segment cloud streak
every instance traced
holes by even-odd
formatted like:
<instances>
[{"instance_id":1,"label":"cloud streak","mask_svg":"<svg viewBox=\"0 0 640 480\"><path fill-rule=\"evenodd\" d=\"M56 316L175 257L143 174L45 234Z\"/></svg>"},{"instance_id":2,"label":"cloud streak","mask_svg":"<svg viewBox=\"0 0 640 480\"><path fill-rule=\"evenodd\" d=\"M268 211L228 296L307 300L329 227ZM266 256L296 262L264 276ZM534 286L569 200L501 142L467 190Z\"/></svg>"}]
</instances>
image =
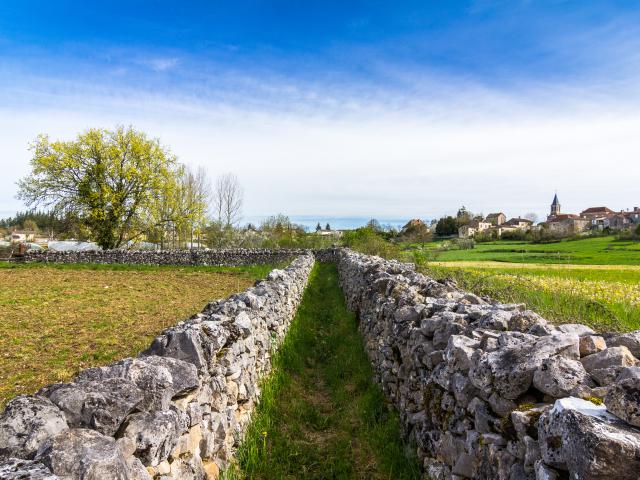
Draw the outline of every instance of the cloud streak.
<instances>
[{"instance_id":1,"label":"cloud streak","mask_svg":"<svg viewBox=\"0 0 640 480\"><path fill-rule=\"evenodd\" d=\"M234 169L245 186L247 217L283 212L291 215L411 217L430 218L455 211L462 204L477 212L501 210L513 216L532 211L544 216L554 190L558 190L565 210L572 212L603 203L615 209L637 206L637 179L640 174L640 114L640 73L632 35L621 35L595 53L618 58L618 77L592 73L583 77L514 79L509 85L491 84L470 76L378 59L369 66L377 74L362 77L339 70L290 75L261 65L250 69L224 66L213 61L200 61L187 55L161 55L156 52L131 52L132 62L111 61L107 66L98 64L92 73L91 63L74 63L79 76L64 73L39 75L17 63L5 62L0 71L0 129L4 152L0 160L0 216L23 207L14 198L16 180L28 172L28 143L41 131L55 138L69 138L89 127L131 124L161 138L186 163L205 166L212 176Z\"/></svg>"}]
</instances>

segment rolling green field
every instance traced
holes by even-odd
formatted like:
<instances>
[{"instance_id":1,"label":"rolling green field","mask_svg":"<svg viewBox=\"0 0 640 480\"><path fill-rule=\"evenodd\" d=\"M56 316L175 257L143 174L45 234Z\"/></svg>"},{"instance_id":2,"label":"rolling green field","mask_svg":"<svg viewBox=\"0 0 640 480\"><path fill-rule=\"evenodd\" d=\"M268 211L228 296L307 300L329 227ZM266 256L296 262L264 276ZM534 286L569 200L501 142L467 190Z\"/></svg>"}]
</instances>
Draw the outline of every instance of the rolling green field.
<instances>
[{"instance_id":1,"label":"rolling green field","mask_svg":"<svg viewBox=\"0 0 640 480\"><path fill-rule=\"evenodd\" d=\"M559 242L542 244L535 244L524 242L499 241L484 243L477 243L473 249L436 251L442 247L444 242L425 243L425 248L434 253L435 259L440 262L459 261L487 261L521 263L566 264L589 265L640 265L640 242L626 241L619 241L613 236L573 240L564 240Z\"/></svg>"}]
</instances>

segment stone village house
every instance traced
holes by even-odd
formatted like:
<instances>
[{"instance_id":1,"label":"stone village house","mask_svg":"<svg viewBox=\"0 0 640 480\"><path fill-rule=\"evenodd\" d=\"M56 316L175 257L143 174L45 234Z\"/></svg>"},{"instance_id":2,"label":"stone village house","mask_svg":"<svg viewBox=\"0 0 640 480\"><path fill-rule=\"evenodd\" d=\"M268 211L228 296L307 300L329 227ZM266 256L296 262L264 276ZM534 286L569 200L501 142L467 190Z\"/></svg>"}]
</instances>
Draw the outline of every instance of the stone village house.
<instances>
[{"instance_id":1,"label":"stone village house","mask_svg":"<svg viewBox=\"0 0 640 480\"><path fill-rule=\"evenodd\" d=\"M602 230L606 228L613 230L621 230L633 228L640 224L640 207L636 207L631 211L616 212L606 207L591 207L584 210L579 214L563 213L556 193L552 202L550 212L545 223L550 232L557 236L571 236L590 230ZM505 232L519 230L529 231L533 228L533 222L527 219L519 218L513 218L507 221L504 212L490 213L485 219L478 218L471 220L468 225L461 226L458 231L458 237L463 238L471 238L480 232L494 232L498 238Z\"/></svg>"},{"instance_id":2,"label":"stone village house","mask_svg":"<svg viewBox=\"0 0 640 480\"><path fill-rule=\"evenodd\" d=\"M574 235L589 230L602 230L606 228L613 230L621 230L632 228L636 225L640 224L640 207L635 207L633 211L626 211L616 212L606 207L591 207L584 210L578 215L561 213L561 207L556 194L551 207L551 211L546 223L550 231L556 235L563 236Z\"/></svg>"},{"instance_id":3,"label":"stone village house","mask_svg":"<svg viewBox=\"0 0 640 480\"><path fill-rule=\"evenodd\" d=\"M472 238L476 233L483 232L495 232L496 236L500 237L503 233L508 231L523 230L527 231L532 227L533 222L529 220L520 218L513 218L506 222L506 216L502 213L494 213L489 215L484 219L474 219L470 221L468 225L461 226L458 231L459 238Z\"/></svg>"}]
</instances>

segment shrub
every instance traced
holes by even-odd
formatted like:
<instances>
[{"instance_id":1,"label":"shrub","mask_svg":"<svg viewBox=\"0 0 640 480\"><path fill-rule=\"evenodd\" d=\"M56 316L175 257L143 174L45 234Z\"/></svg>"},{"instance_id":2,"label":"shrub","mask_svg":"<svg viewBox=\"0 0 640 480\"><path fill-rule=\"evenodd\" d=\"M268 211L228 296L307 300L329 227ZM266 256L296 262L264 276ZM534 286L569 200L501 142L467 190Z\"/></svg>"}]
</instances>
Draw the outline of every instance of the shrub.
<instances>
[{"instance_id":1,"label":"shrub","mask_svg":"<svg viewBox=\"0 0 640 480\"><path fill-rule=\"evenodd\" d=\"M381 233L379 233L372 228L368 226L345 232L342 238L343 245L365 254L375 255L387 258L397 258L401 252L398 246L386 240Z\"/></svg>"}]
</instances>

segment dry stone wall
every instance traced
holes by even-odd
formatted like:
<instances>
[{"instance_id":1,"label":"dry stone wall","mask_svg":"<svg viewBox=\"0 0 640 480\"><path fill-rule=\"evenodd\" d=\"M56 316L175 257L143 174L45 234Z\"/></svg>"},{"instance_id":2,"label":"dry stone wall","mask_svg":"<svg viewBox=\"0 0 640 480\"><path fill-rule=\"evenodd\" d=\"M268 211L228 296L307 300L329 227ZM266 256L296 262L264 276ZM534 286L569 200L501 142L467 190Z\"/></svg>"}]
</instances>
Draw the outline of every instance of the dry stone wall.
<instances>
[{"instance_id":1,"label":"dry stone wall","mask_svg":"<svg viewBox=\"0 0 640 480\"><path fill-rule=\"evenodd\" d=\"M358 313L359 325L379 383L399 413L405 434L415 443L427 477L433 479L586 480L607 479L636 480L640 478L640 349L640 332L617 335L598 335L586 326L574 324L555 326L521 305L505 305L459 290L454 283L441 283L415 272L412 266L343 250L336 253L342 285L349 307Z\"/></svg>"},{"instance_id":2,"label":"dry stone wall","mask_svg":"<svg viewBox=\"0 0 640 480\"><path fill-rule=\"evenodd\" d=\"M301 300L314 260L312 255L304 255L296 259L285 270L273 270L267 278L244 292L210 304L200 313L166 330L154 340L149 349L136 358L129 358L105 367L93 368L81 372L72 383L50 385L32 396L19 396L12 400L0 415L0 479L78 479L93 480L116 479L213 479L231 458L260 394L259 382L270 369L272 353L282 340Z\"/></svg>"},{"instance_id":3,"label":"dry stone wall","mask_svg":"<svg viewBox=\"0 0 640 480\"><path fill-rule=\"evenodd\" d=\"M163 250L159 251L147 250L122 250L57 252L53 251L30 251L22 258L28 262L59 263L127 264L158 265L209 266L233 266L263 264L277 264L291 260L296 257L310 253L310 251L301 249L216 249L212 250Z\"/></svg>"}]
</instances>

